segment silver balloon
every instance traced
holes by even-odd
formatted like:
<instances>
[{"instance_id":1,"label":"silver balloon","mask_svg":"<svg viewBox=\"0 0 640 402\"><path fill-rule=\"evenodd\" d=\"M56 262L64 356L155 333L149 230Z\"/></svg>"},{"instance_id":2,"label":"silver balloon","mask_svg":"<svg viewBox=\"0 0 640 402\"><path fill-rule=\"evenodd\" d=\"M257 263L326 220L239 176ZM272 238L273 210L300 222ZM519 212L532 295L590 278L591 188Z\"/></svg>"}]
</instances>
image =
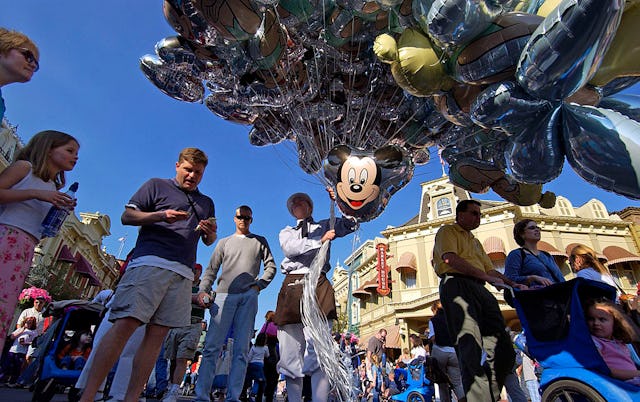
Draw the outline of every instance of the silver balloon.
<instances>
[{"instance_id":1,"label":"silver balloon","mask_svg":"<svg viewBox=\"0 0 640 402\"><path fill-rule=\"evenodd\" d=\"M556 108L537 124L526 128L519 134L510 138L507 150L507 163L513 175L517 180L530 183L545 183L559 176L563 168L564 158L561 140L561 108Z\"/></svg>"},{"instance_id":2,"label":"silver balloon","mask_svg":"<svg viewBox=\"0 0 640 402\"><path fill-rule=\"evenodd\" d=\"M197 76L207 69L206 63L196 56L192 49L190 49L183 38L174 36L165 38L156 44L155 49L156 53L163 62L176 70L179 70L191 73Z\"/></svg>"},{"instance_id":3,"label":"silver balloon","mask_svg":"<svg viewBox=\"0 0 640 402\"><path fill-rule=\"evenodd\" d=\"M618 112L640 123L640 95L626 94L616 94L602 99L598 105L599 108L606 109L610 109Z\"/></svg>"},{"instance_id":4,"label":"silver balloon","mask_svg":"<svg viewBox=\"0 0 640 402\"><path fill-rule=\"evenodd\" d=\"M522 129L538 122L551 112L553 108L550 102L532 97L528 94L513 81L506 81L488 87L476 98L471 107L470 116L474 123L484 128L500 130L512 135L520 133Z\"/></svg>"},{"instance_id":5,"label":"silver balloon","mask_svg":"<svg viewBox=\"0 0 640 402\"><path fill-rule=\"evenodd\" d=\"M567 159L572 168L583 178L601 188L631 198L640 199L640 123L612 110L572 104L568 105L564 104L563 109L564 114L562 130Z\"/></svg>"},{"instance_id":6,"label":"silver balloon","mask_svg":"<svg viewBox=\"0 0 640 402\"><path fill-rule=\"evenodd\" d=\"M640 77L620 77L615 79L599 89L603 97L606 97L612 95L632 86L640 82Z\"/></svg>"},{"instance_id":7,"label":"silver balloon","mask_svg":"<svg viewBox=\"0 0 640 402\"><path fill-rule=\"evenodd\" d=\"M482 33L471 42L453 53L448 62L448 67L452 77L461 82L476 85L487 84L514 79L517 64L523 50L527 44L531 35L544 19L540 16L521 13L511 12L497 17L489 26L486 31Z\"/></svg>"},{"instance_id":8,"label":"silver balloon","mask_svg":"<svg viewBox=\"0 0 640 402\"><path fill-rule=\"evenodd\" d=\"M427 18L428 33L430 37L439 47L452 50L457 47L468 43L486 29L494 18L506 11L500 6L503 1L471 0L435 0L431 6L428 13Z\"/></svg>"},{"instance_id":9,"label":"silver balloon","mask_svg":"<svg viewBox=\"0 0 640 402\"><path fill-rule=\"evenodd\" d=\"M452 89L442 94L432 95L434 105L447 120L459 126L470 127L474 125L469 114L471 105L482 90L480 86L476 86L460 84L456 84Z\"/></svg>"},{"instance_id":10,"label":"silver balloon","mask_svg":"<svg viewBox=\"0 0 640 402\"><path fill-rule=\"evenodd\" d=\"M140 67L146 77L159 89L167 95L175 99L187 102L201 102L204 96L204 86L201 80L187 72L179 71L172 68L166 65L161 61L150 55L147 55L140 59Z\"/></svg>"},{"instance_id":11,"label":"silver balloon","mask_svg":"<svg viewBox=\"0 0 640 402\"><path fill-rule=\"evenodd\" d=\"M336 201L339 208L344 215L355 217L360 221L368 221L375 218L381 214L392 196L409 182L413 175L414 166L410 156L404 148L393 145L386 146L378 149L374 152L357 150L345 145L339 145L331 150L324 164L324 176L335 187Z\"/></svg>"},{"instance_id":12,"label":"silver balloon","mask_svg":"<svg viewBox=\"0 0 640 402\"><path fill-rule=\"evenodd\" d=\"M230 93L219 92L210 94L205 100L205 104L210 111L222 118L229 121L240 124L252 124L258 116L258 114L255 109L239 103Z\"/></svg>"},{"instance_id":13,"label":"silver balloon","mask_svg":"<svg viewBox=\"0 0 640 402\"><path fill-rule=\"evenodd\" d=\"M529 42L522 53L516 73L517 82L533 96L544 99L557 101L568 97L585 85L595 73L614 37L622 16L625 0L564 0L543 22L533 34Z\"/></svg>"}]
</instances>

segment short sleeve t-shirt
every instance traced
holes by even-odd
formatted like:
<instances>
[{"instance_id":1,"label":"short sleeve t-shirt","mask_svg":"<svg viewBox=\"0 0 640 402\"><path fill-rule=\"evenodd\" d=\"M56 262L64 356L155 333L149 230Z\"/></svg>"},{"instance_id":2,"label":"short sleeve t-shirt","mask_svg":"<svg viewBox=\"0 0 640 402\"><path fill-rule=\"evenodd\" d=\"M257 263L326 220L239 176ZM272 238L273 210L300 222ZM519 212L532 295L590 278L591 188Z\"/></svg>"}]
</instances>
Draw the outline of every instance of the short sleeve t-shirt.
<instances>
[{"instance_id":1,"label":"short sleeve t-shirt","mask_svg":"<svg viewBox=\"0 0 640 402\"><path fill-rule=\"evenodd\" d=\"M367 350L381 358L382 357L383 349L383 341L374 336L368 340Z\"/></svg>"},{"instance_id":2,"label":"short sleeve t-shirt","mask_svg":"<svg viewBox=\"0 0 640 402\"><path fill-rule=\"evenodd\" d=\"M451 252L456 254L476 268L485 272L488 272L494 269L491 261L484 250L481 243L474 237L472 233L464 229L457 224L444 225L439 229L436 235L433 256L434 267L439 277L449 272L457 272L442 260L443 255Z\"/></svg>"},{"instance_id":3,"label":"short sleeve t-shirt","mask_svg":"<svg viewBox=\"0 0 640 402\"><path fill-rule=\"evenodd\" d=\"M186 192L181 189L175 179L163 179L155 178L145 182L132 197L126 207L137 209L144 212L152 212L171 209L191 212L188 219L172 223L160 222L141 226L131 260L144 256L156 256L171 261L180 263L191 269L196 261L197 246L201 233L195 230L200 219L205 219L215 216L214 204L212 200L198 191Z\"/></svg>"}]
</instances>

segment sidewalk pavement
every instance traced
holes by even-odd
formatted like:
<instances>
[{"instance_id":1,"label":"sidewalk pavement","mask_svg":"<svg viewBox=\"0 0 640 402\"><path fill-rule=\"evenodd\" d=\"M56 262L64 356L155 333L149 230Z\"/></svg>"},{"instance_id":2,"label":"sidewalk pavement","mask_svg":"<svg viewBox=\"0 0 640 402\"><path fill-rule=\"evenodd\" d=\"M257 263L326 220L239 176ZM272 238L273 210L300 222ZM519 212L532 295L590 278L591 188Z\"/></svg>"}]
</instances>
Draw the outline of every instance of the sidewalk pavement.
<instances>
[{"instance_id":1,"label":"sidewalk pavement","mask_svg":"<svg viewBox=\"0 0 640 402\"><path fill-rule=\"evenodd\" d=\"M31 402L32 398L32 393L28 389L12 388L0 388L0 401L5 402ZM68 394L55 394L51 402L68 402ZM195 398L191 397L180 397L177 401L184 402L190 402ZM160 400L154 399L149 399L148 397L147 402L157 402Z\"/></svg>"}]
</instances>

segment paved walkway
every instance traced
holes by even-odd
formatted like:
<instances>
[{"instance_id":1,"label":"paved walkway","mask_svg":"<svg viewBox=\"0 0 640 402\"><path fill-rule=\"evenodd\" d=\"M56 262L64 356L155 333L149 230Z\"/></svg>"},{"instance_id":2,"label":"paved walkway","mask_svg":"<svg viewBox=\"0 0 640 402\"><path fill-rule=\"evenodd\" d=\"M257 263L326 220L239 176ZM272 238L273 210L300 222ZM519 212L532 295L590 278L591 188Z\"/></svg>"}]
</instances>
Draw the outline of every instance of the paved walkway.
<instances>
[{"instance_id":1,"label":"paved walkway","mask_svg":"<svg viewBox=\"0 0 640 402\"><path fill-rule=\"evenodd\" d=\"M22 389L0 388L0 401L5 402L31 402L32 398L32 393L26 389ZM50 402L68 402L67 394L56 394ZM191 402L193 399L193 397L183 397L178 399L178 401L183 402ZM153 399L147 399L148 402L156 402L159 400Z\"/></svg>"}]
</instances>

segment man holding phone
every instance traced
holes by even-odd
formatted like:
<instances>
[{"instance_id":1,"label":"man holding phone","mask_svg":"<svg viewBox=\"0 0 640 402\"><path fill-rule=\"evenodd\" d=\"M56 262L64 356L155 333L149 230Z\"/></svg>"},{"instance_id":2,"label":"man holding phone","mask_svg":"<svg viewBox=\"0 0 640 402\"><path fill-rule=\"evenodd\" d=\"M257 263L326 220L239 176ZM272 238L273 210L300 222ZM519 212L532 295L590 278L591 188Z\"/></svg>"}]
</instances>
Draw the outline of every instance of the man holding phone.
<instances>
[{"instance_id":1,"label":"man holding phone","mask_svg":"<svg viewBox=\"0 0 640 402\"><path fill-rule=\"evenodd\" d=\"M196 261L196 250L200 239L207 245L211 245L216 239L217 224L209 218L215 215L214 203L209 197L201 193L198 188L208 162L207 154L196 148L185 148L181 152L176 163L176 175L174 179L153 178L142 185L126 206L121 218L123 225L141 226L131 259L112 299L109 319L114 322L113 326L106 334L95 352L97 361L104 363L92 366L81 402L92 402L98 387L116 361L129 337L140 325L147 324L143 340L136 354L125 401L132 402L137 401L155 362L166 335L170 328L190 325L191 299L191 288L194 278L192 268Z\"/></svg>"}]
</instances>

